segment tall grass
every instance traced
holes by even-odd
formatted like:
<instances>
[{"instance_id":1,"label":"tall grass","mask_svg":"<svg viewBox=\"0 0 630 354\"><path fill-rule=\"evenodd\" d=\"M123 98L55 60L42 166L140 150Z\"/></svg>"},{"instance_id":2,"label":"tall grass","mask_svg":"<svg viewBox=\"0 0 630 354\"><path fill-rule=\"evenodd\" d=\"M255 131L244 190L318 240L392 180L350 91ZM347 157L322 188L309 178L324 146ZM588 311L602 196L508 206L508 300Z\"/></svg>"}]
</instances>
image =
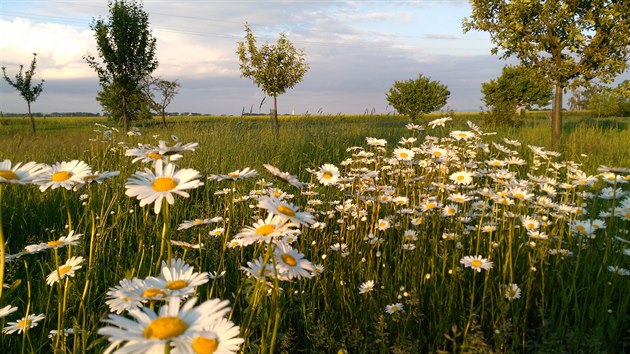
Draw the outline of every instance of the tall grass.
<instances>
[{"instance_id":1,"label":"tall grass","mask_svg":"<svg viewBox=\"0 0 630 354\"><path fill-rule=\"evenodd\" d=\"M39 133L32 135L16 122L0 127L0 160L52 162L81 159L97 170L119 170L120 176L74 191L51 190L41 193L33 186L4 185L1 213L8 254L18 254L24 246L52 240L68 233L68 212L75 232L83 235L78 246L23 256L6 264L5 283L12 285L3 293L0 305L18 306L18 312L1 319L3 326L28 314L44 313L47 318L24 334L2 334L0 347L20 352L103 352L107 339L97 333L110 311L105 303L107 291L125 278L156 276L164 222L173 240L204 244L201 250L173 246L173 257L181 257L201 272L227 272L196 289L196 297L231 300L230 319L241 327L245 352L333 352L343 348L351 352L613 352L630 350L630 295L626 270L630 268L628 216L619 215L628 199L620 194L612 200L599 198L602 188L613 186L628 194L628 183L608 184L597 166L630 166L630 132L625 121L595 121L579 117L567 120L561 159L526 145L549 147L546 120L528 117L520 128L500 128L497 135L474 134L475 138L456 140L448 135L451 130L470 130L462 113L445 127L414 132L405 128L406 119L395 116L339 116L281 117L281 141L273 141L269 119L257 117L199 117L173 118L169 130L147 125L137 137L113 131L110 139L104 139L104 120L48 119L38 122ZM270 276L268 284L247 276L240 268L269 251L262 245L226 249L226 241L265 214L256 204L261 195L282 195L283 199L310 213L321 223L317 228L303 227L293 246L313 263L323 265L323 272L308 279L282 281ZM260 176L233 182L204 180L205 186L191 191L189 198L178 198L166 217L154 214L151 206L141 208L136 200L125 196L126 179L146 166L132 163L124 151L140 143L157 144L158 139L173 143L171 135L184 142L199 142L199 148L176 162L179 168L194 168L206 176L250 167L259 170ZM53 287L46 285L45 277L71 254L83 256L87 261L74 277ZM308 169L317 170L326 162L337 165L346 179L344 188L322 186ZM306 194L263 171L266 162L313 184ZM403 136L419 139L405 146L415 151L415 164L392 159L394 148ZM176 231L183 220L221 216L225 223ZM466 257L478 255L493 262L492 269L476 271L459 262ZM57 328L60 317L75 332L60 342L48 332ZM504 166L506 176L487 161L504 160L511 156L520 157L528 164ZM450 176L457 171L476 171L471 185L455 184ZM532 217L544 236L532 237L521 217ZM385 149L367 144L366 136L387 140ZM519 287L520 297L507 299L506 292L511 283ZM358 287L370 280L376 283L373 290L361 295ZM461 203L448 199L458 192L474 199ZM447 160L431 154L433 147L447 150ZM217 238L207 233L219 225L225 232ZM535 202L539 196L549 196L551 206ZM274 184L274 191L260 185L260 177ZM399 311L385 312L386 305L399 304ZM446 206L457 206L453 217L444 210ZM505 143L504 137L522 142L520 146ZM554 186L555 193L541 187L546 183ZM534 196L519 196L518 187ZM627 180L628 172L616 173Z\"/></svg>"}]
</instances>

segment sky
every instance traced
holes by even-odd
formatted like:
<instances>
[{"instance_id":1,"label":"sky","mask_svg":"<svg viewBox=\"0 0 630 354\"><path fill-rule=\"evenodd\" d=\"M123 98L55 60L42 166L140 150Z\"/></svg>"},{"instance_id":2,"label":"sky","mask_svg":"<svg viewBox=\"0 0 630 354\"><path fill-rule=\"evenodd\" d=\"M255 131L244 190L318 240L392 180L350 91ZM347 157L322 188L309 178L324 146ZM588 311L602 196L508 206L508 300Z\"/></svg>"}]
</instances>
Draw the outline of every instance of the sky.
<instances>
[{"instance_id":1,"label":"sky","mask_svg":"<svg viewBox=\"0 0 630 354\"><path fill-rule=\"evenodd\" d=\"M251 80L240 76L236 42L244 40L244 23L249 23L258 43L274 43L282 31L297 48L303 49L310 68L301 82L278 98L279 114L338 114L387 113L395 111L387 104L386 93L395 81L414 79L420 74L447 85L451 93L447 107L456 111L478 111L483 104L481 100L481 84L497 77L508 62L490 54L492 44L488 33L478 32L463 33L461 23L472 12L467 0L419 0L413 1L381 0L274 0L144 0L143 7L148 14L153 36L157 39L157 57L160 65L153 75L168 80L177 80L182 86L167 111L238 115L242 112L267 113L272 106L270 97L260 106L265 95ZM100 88L96 74L82 58L86 53L97 54L91 23L100 17L108 19L107 0L0 0L0 65L5 66L10 77L17 73L22 63L27 68L36 52L38 60L35 80L44 79L44 91L32 106L34 112L102 112L95 98ZM26 112L26 103L15 90L3 81L0 85L0 112Z\"/></svg>"}]
</instances>

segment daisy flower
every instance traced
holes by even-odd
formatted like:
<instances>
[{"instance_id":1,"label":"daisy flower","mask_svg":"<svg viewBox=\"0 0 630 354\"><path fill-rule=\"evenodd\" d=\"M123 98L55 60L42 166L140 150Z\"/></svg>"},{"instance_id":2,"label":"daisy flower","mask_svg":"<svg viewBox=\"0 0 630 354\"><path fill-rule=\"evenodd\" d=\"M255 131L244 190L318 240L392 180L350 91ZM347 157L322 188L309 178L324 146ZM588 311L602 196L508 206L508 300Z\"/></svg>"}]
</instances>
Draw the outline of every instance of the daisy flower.
<instances>
[{"instance_id":1,"label":"daisy flower","mask_svg":"<svg viewBox=\"0 0 630 354\"><path fill-rule=\"evenodd\" d=\"M454 182L453 183L461 185L469 185L473 180L473 175L471 172L465 171L460 171L454 173L449 176L449 179Z\"/></svg>"},{"instance_id":2,"label":"daisy flower","mask_svg":"<svg viewBox=\"0 0 630 354\"><path fill-rule=\"evenodd\" d=\"M40 191L45 192L48 188L53 189L61 187L71 190L79 184L83 184L86 177L92 174L91 168L85 162L77 160L73 160L69 162L58 162L51 166L45 166L43 171L34 179L33 183L40 185Z\"/></svg>"},{"instance_id":3,"label":"daisy flower","mask_svg":"<svg viewBox=\"0 0 630 354\"><path fill-rule=\"evenodd\" d=\"M308 212L300 212L295 205L285 202L273 196L264 196L259 200L258 207L265 209L270 213L274 214L297 225L302 225L309 226L315 222L314 216Z\"/></svg>"},{"instance_id":4,"label":"daisy flower","mask_svg":"<svg viewBox=\"0 0 630 354\"><path fill-rule=\"evenodd\" d=\"M387 143L388 142L384 139L379 139L370 137L366 137L366 141L368 145L373 146L377 146L384 147Z\"/></svg>"},{"instance_id":5,"label":"daisy flower","mask_svg":"<svg viewBox=\"0 0 630 354\"><path fill-rule=\"evenodd\" d=\"M460 263L467 267L471 268L477 271L477 272L481 272L482 269L486 270L490 270L493 266L493 262L479 256L464 256L460 261Z\"/></svg>"},{"instance_id":6,"label":"daisy flower","mask_svg":"<svg viewBox=\"0 0 630 354\"><path fill-rule=\"evenodd\" d=\"M39 174L43 172L46 167L46 165L33 162L32 161L22 165L21 162L11 167L11 160L5 160L0 163L0 183L19 184L24 184L31 183Z\"/></svg>"},{"instance_id":7,"label":"daisy flower","mask_svg":"<svg viewBox=\"0 0 630 354\"><path fill-rule=\"evenodd\" d=\"M149 308L137 309L132 309L128 312L132 319L113 314L103 321L111 325L99 329L97 333L106 336L111 343L105 352L122 353L163 353L166 345L172 345L179 340L203 330L223 318L225 314L229 312L228 301L221 301L217 299L209 300L195 307L197 299L193 298L181 306L180 300L172 297L169 302L160 308L158 314Z\"/></svg>"},{"instance_id":8,"label":"daisy flower","mask_svg":"<svg viewBox=\"0 0 630 354\"><path fill-rule=\"evenodd\" d=\"M189 220L185 220L181 223L179 224L178 231L190 228L197 226L207 225L207 224L220 222L224 221L222 217L216 217L212 218L199 219Z\"/></svg>"},{"instance_id":9,"label":"daisy flower","mask_svg":"<svg viewBox=\"0 0 630 354\"><path fill-rule=\"evenodd\" d=\"M36 253L48 249L54 249L62 247L69 245L77 245L80 238L84 234L74 234L74 230L71 230L67 236L63 236L56 240L50 241L46 243L42 243L35 245L30 245L25 247L25 250L29 253Z\"/></svg>"},{"instance_id":10,"label":"daisy flower","mask_svg":"<svg viewBox=\"0 0 630 354\"><path fill-rule=\"evenodd\" d=\"M471 138L475 137L475 133L468 131L467 131L454 130L449 133L450 136L459 141L460 140L467 140Z\"/></svg>"},{"instance_id":11,"label":"daisy flower","mask_svg":"<svg viewBox=\"0 0 630 354\"><path fill-rule=\"evenodd\" d=\"M415 154L416 153L412 150L405 148L396 148L393 152L395 158L401 161L410 161L414 158Z\"/></svg>"},{"instance_id":12,"label":"daisy flower","mask_svg":"<svg viewBox=\"0 0 630 354\"><path fill-rule=\"evenodd\" d=\"M507 300L512 301L520 298L521 296L521 290L518 286L517 284L511 283L510 284L505 286L504 289L504 296Z\"/></svg>"},{"instance_id":13,"label":"daisy flower","mask_svg":"<svg viewBox=\"0 0 630 354\"><path fill-rule=\"evenodd\" d=\"M368 280L360 285L359 288L359 294L366 294L374 290L374 288L375 284L373 280Z\"/></svg>"},{"instance_id":14,"label":"daisy flower","mask_svg":"<svg viewBox=\"0 0 630 354\"><path fill-rule=\"evenodd\" d=\"M427 124L432 128L437 128L435 127L440 126L444 127L446 122L453 120L449 117L442 117L444 118L439 118L431 121Z\"/></svg>"},{"instance_id":15,"label":"daisy flower","mask_svg":"<svg viewBox=\"0 0 630 354\"><path fill-rule=\"evenodd\" d=\"M83 183L91 183L95 182L99 184L100 184L105 180L112 177L118 176L120 173L120 171L105 171L101 172L97 171L92 173L92 174L85 177ZM76 186L75 189L78 187L82 186L82 184Z\"/></svg>"},{"instance_id":16,"label":"daisy flower","mask_svg":"<svg viewBox=\"0 0 630 354\"><path fill-rule=\"evenodd\" d=\"M262 257L260 257L252 262L247 261L247 267L243 266L242 265L240 269L249 276L259 279L265 278L270 278L274 276L274 268L273 264L269 263L264 264Z\"/></svg>"},{"instance_id":17,"label":"daisy flower","mask_svg":"<svg viewBox=\"0 0 630 354\"><path fill-rule=\"evenodd\" d=\"M297 177L297 176L292 175L287 172L284 172L280 171L277 167L267 164L262 165L271 173L275 176L280 178L284 180L288 183L297 188L302 188L306 186L306 184L302 182L301 183Z\"/></svg>"},{"instance_id":18,"label":"daisy flower","mask_svg":"<svg viewBox=\"0 0 630 354\"><path fill-rule=\"evenodd\" d=\"M197 143L189 143L185 144L178 142L173 146L169 147L165 141L160 140L157 147L158 153L164 156L170 156L186 151L195 151L199 144ZM179 140L174 140L177 141Z\"/></svg>"},{"instance_id":19,"label":"daisy flower","mask_svg":"<svg viewBox=\"0 0 630 354\"><path fill-rule=\"evenodd\" d=\"M392 314L400 312L404 310L404 308L403 304L399 302L400 303L396 303L388 305L385 307L385 311L389 314L392 315Z\"/></svg>"},{"instance_id":20,"label":"daisy flower","mask_svg":"<svg viewBox=\"0 0 630 354\"><path fill-rule=\"evenodd\" d=\"M280 278L281 280L297 278L308 278L312 277L312 272L314 268L313 264L308 260L303 258L305 256L289 245L284 243L278 243L277 247L274 251L274 255L277 268L280 273Z\"/></svg>"},{"instance_id":21,"label":"daisy flower","mask_svg":"<svg viewBox=\"0 0 630 354\"><path fill-rule=\"evenodd\" d=\"M149 162L153 163L158 160L165 162L167 161L172 162L181 159L184 155L177 154L166 156L160 154L158 148L153 146L139 144L137 148L131 148L126 150L125 156L134 157L131 163L135 163L139 161L145 163Z\"/></svg>"},{"instance_id":22,"label":"daisy flower","mask_svg":"<svg viewBox=\"0 0 630 354\"><path fill-rule=\"evenodd\" d=\"M74 277L76 270L80 269L84 259L80 256L78 257L74 256L67 260L65 264L61 266L49 274L46 280L47 284L51 286L55 283L67 276L70 277Z\"/></svg>"},{"instance_id":23,"label":"daisy flower","mask_svg":"<svg viewBox=\"0 0 630 354\"><path fill-rule=\"evenodd\" d=\"M8 305L0 309L0 318L1 318L5 317L14 312L18 310L18 309L19 308Z\"/></svg>"},{"instance_id":24,"label":"daisy flower","mask_svg":"<svg viewBox=\"0 0 630 354\"><path fill-rule=\"evenodd\" d=\"M185 335L173 341L173 348L171 353L176 354L201 353L226 354L238 353L241 345L245 339L237 337L240 332L240 328L232 322L225 318L221 318L213 323L208 328L189 335Z\"/></svg>"},{"instance_id":25,"label":"daisy flower","mask_svg":"<svg viewBox=\"0 0 630 354\"><path fill-rule=\"evenodd\" d=\"M193 189L203 185L197 178L201 177L198 171L191 169L182 169L175 172L175 165L170 163L164 166L162 160L157 160L155 164L155 174L150 170L145 168L145 172L138 172L134 174L129 178L125 187L127 196L136 197L140 200L140 206L142 207L148 204L155 203L154 207L154 211L157 215L161 209L163 198L170 204L174 204L173 192L174 193L187 198L189 194L183 190L189 189Z\"/></svg>"},{"instance_id":26,"label":"daisy flower","mask_svg":"<svg viewBox=\"0 0 630 354\"><path fill-rule=\"evenodd\" d=\"M109 307L111 312L114 312L120 314L131 309L143 307L142 289L147 288L143 280L136 278L131 279L122 279L117 286L109 288L106 294L107 299L106 303Z\"/></svg>"},{"instance_id":27,"label":"daisy flower","mask_svg":"<svg viewBox=\"0 0 630 354\"><path fill-rule=\"evenodd\" d=\"M161 272L159 277L151 277L146 279L147 286L154 288L162 289L168 296L184 298L192 295L197 287L208 282L208 273L204 272L200 273L194 272L194 268L190 265L186 263L181 259L173 259L169 268L166 262L162 261L161 268Z\"/></svg>"},{"instance_id":28,"label":"daisy flower","mask_svg":"<svg viewBox=\"0 0 630 354\"><path fill-rule=\"evenodd\" d=\"M214 229L210 231L209 232L209 236L212 236L217 237L221 235L225 232L225 229L223 227L219 227Z\"/></svg>"},{"instance_id":29,"label":"daisy flower","mask_svg":"<svg viewBox=\"0 0 630 354\"><path fill-rule=\"evenodd\" d=\"M260 219L251 226L244 227L239 233L234 236L234 240L238 240L241 246L246 246L258 242L262 242L269 243L275 238L282 236L290 231L289 228L296 225L292 223L287 223L285 218L277 215L269 214L264 220Z\"/></svg>"},{"instance_id":30,"label":"daisy flower","mask_svg":"<svg viewBox=\"0 0 630 354\"><path fill-rule=\"evenodd\" d=\"M331 164L323 164L320 168L316 173L319 182L326 186L333 185L337 183L340 175L339 170L337 167Z\"/></svg>"},{"instance_id":31,"label":"daisy flower","mask_svg":"<svg viewBox=\"0 0 630 354\"><path fill-rule=\"evenodd\" d=\"M235 181L247 178L254 177L258 176L258 172L254 169L248 167L242 170L237 170L224 175L223 174L213 175L208 176L208 180L214 180L218 181L229 180Z\"/></svg>"},{"instance_id":32,"label":"daisy flower","mask_svg":"<svg viewBox=\"0 0 630 354\"><path fill-rule=\"evenodd\" d=\"M37 315L32 314L17 321L13 322L8 322L6 327L3 328L3 333L7 334L11 334L16 332L19 334L27 330L37 326L39 322L45 318L44 313Z\"/></svg>"}]
</instances>

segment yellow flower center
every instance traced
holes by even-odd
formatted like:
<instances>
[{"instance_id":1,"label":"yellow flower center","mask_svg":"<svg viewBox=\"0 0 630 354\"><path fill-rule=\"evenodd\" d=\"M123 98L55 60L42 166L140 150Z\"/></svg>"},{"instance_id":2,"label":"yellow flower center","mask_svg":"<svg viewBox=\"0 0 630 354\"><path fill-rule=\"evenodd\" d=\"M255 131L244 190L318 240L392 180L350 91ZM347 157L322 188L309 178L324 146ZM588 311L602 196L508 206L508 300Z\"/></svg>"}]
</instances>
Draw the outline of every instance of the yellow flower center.
<instances>
[{"instance_id":1,"label":"yellow flower center","mask_svg":"<svg viewBox=\"0 0 630 354\"><path fill-rule=\"evenodd\" d=\"M382 228L384 228L388 226L389 225L385 222L381 222L380 224L379 222L379 227Z\"/></svg>"},{"instance_id":2,"label":"yellow flower center","mask_svg":"<svg viewBox=\"0 0 630 354\"><path fill-rule=\"evenodd\" d=\"M257 228L255 232L257 235L261 235L266 236L275 231L276 227L272 224L266 224Z\"/></svg>"},{"instance_id":3,"label":"yellow flower center","mask_svg":"<svg viewBox=\"0 0 630 354\"><path fill-rule=\"evenodd\" d=\"M275 190L274 192L274 196L278 198L282 195L282 192L278 190Z\"/></svg>"},{"instance_id":4,"label":"yellow flower center","mask_svg":"<svg viewBox=\"0 0 630 354\"><path fill-rule=\"evenodd\" d=\"M8 170L0 170L0 178L4 178L6 180L15 180L19 179L17 175L12 171Z\"/></svg>"},{"instance_id":5,"label":"yellow flower center","mask_svg":"<svg viewBox=\"0 0 630 354\"><path fill-rule=\"evenodd\" d=\"M465 133L459 133L458 136L462 138L468 137L467 136L467 134Z\"/></svg>"},{"instance_id":6,"label":"yellow flower center","mask_svg":"<svg viewBox=\"0 0 630 354\"><path fill-rule=\"evenodd\" d=\"M214 353L217 349L219 344L217 338L208 338L200 336L193 339L192 348L196 354L210 354Z\"/></svg>"},{"instance_id":7,"label":"yellow flower center","mask_svg":"<svg viewBox=\"0 0 630 354\"><path fill-rule=\"evenodd\" d=\"M404 152L402 152L398 155L402 158L408 158L409 156L410 155Z\"/></svg>"},{"instance_id":8,"label":"yellow flower center","mask_svg":"<svg viewBox=\"0 0 630 354\"><path fill-rule=\"evenodd\" d=\"M143 334L145 338L166 339L176 337L180 335L185 332L189 328L188 324L178 317L170 317L160 317L154 320L148 325Z\"/></svg>"},{"instance_id":9,"label":"yellow flower center","mask_svg":"<svg viewBox=\"0 0 630 354\"><path fill-rule=\"evenodd\" d=\"M465 178L466 177L462 175L458 175L457 178L458 181L463 181Z\"/></svg>"},{"instance_id":10,"label":"yellow flower center","mask_svg":"<svg viewBox=\"0 0 630 354\"><path fill-rule=\"evenodd\" d=\"M178 290L184 288L188 286L188 282L184 280L175 280L167 282L166 287L167 289L172 290Z\"/></svg>"},{"instance_id":11,"label":"yellow flower center","mask_svg":"<svg viewBox=\"0 0 630 354\"><path fill-rule=\"evenodd\" d=\"M46 244L50 247L54 247L59 246L63 244L63 242L58 240L54 240L56 241L50 241Z\"/></svg>"},{"instance_id":12,"label":"yellow flower center","mask_svg":"<svg viewBox=\"0 0 630 354\"><path fill-rule=\"evenodd\" d=\"M473 267L477 267L477 268L482 266L482 262L479 260L475 259L470 262Z\"/></svg>"},{"instance_id":13,"label":"yellow flower center","mask_svg":"<svg viewBox=\"0 0 630 354\"><path fill-rule=\"evenodd\" d=\"M155 179L155 180L151 185L151 186L154 190L159 192L168 191L173 189L177 187L177 183L173 178L169 177L160 177Z\"/></svg>"},{"instance_id":14,"label":"yellow flower center","mask_svg":"<svg viewBox=\"0 0 630 354\"><path fill-rule=\"evenodd\" d=\"M438 157L442 156L442 153L439 151L434 151L433 154L434 156Z\"/></svg>"},{"instance_id":15,"label":"yellow flower center","mask_svg":"<svg viewBox=\"0 0 630 354\"><path fill-rule=\"evenodd\" d=\"M52 173L51 180L55 182L60 182L65 181L71 178L72 176L73 175L69 172L65 171L60 171L53 174Z\"/></svg>"},{"instance_id":16,"label":"yellow flower center","mask_svg":"<svg viewBox=\"0 0 630 354\"><path fill-rule=\"evenodd\" d=\"M203 223L205 221L200 219L195 219L193 222L194 225L199 225Z\"/></svg>"},{"instance_id":17,"label":"yellow flower center","mask_svg":"<svg viewBox=\"0 0 630 354\"><path fill-rule=\"evenodd\" d=\"M515 198L520 199L524 199L525 197L526 196L522 193L516 193L514 196Z\"/></svg>"},{"instance_id":18,"label":"yellow flower center","mask_svg":"<svg viewBox=\"0 0 630 354\"><path fill-rule=\"evenodd\" d=\"M151 152L147 154L147 157L155 160L162 159L163 156L160 154L155 152Z\"/></svg>"},{"instance_id":19,"label":"yellow flower center","mask_svg":"<svg viewBox=\"0 0 630 354\"><path fill-rule=\"evenodd\" d=\"M428 209L432 209L436 207L436 204L432 203L430 203L426 205L427 210Z\"/></svg>"},{"instance_id":20,"label":"yellow flower center","mask_svg":"<svg viewBox=\"0 0 630 354\"><path fill-rule=\"evenodd\" d=\"M287 253L281 255L281 258L284 263L292 267L296 266L297 264L297 262L295 258L289 254L285 254Z\"/></svg>"},{"instance_id":21,"label":"yellow flower center","mask_svg":"<svg viewBox=\"0 0 630 354\"><path fill-rule=\"evenodd\" d=\"M240 174L235 172L232 172L228 173L228 176L232 178L240 177L239 176Z\"/></svg>"},{"instance_id":22,"label":"yellow flower center","mask_svg":"<svg viewBox=\"0 0 630 354\"><path fill-rule=\"evenodd\" d=\"M534 223L530 223L526 225L526 228L529 229L533 229L535 228L535 224Z\"/></svg>"},{"instance_id":23,"label":"yellow flower center","mask_svg":"<svg viewBox=\"0 0 630 354\"><path fill-rule=\"evenodd\" d=\"M282 205L281 205L277 207L277 211L287 216L291 217L295 216L295 212L292 208Z\"/></svg>"},{"instance_id":24,"label":"yellow flower center","mask_svg":"<svg viewBox=\"0 0 630 354\"><path fill-rule=\"evenodd\" d=\"M142 294L143 297L152 298L161 297L165 297L166 295L161 289L157 288L148 288L150 289L146 289Z\"/></svg>"},{"instance_id":25,"label":"yellow flower center","mask_svg":"<svg viewBox=\"0 0 630 354\"><path fill-rule=\"evenodd\" d=\"M583 235L584 234L586 234L586 228L582 225L578 225L577 224L576 229L578 232L579 233Z\"/></svg>"},{"instance_id":26,"label":"yellow flower center","mask_svg":"<svg viewBox=\"0 0 630 354\"><path fill-rule=\"evenodd\" d=\"M62 276L66 274L67 272L71 270L72 266L70 265L63 265L65 266L61 266L58 270L59 275Z\"/></svg>"},{"instance_id":27,"label":"yellow flower center","mask_svg":"<svg viewBox=\"0 0 630 354\"><path fill-rule=\"evenodd\" d=\"M331 172L327 171L326 170L323 174L323 178L325 179L329 179L333 177L331 176L333 176Z\"/></svg>"},{"instance_id":28,"label":"yellow flower center","mask_svg":"<svg viewBox=\"0 0 630 354\"><path fill-rule=\"evenodd\" d=\"M19 321L17 325L20 328L25 329L25 328L30 326L31 322L29 319L24 319L20 321Z\"/></svg>"}]
</instances>

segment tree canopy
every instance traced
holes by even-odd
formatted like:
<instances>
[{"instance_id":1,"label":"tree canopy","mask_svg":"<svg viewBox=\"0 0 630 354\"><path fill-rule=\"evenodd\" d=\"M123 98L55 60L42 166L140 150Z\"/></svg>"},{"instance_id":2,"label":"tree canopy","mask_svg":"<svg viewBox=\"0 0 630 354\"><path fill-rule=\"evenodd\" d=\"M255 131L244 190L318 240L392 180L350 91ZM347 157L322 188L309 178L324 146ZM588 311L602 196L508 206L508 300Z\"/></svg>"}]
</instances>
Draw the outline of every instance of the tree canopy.
<instances>
[{"instance_id":1,"label":"tree canopy","mask_svg":"<svg viewBox=\"0 0 630 354\"><path fill-rule=\"evenodd\" d=\"M264 44L260 47L256 47L256 40L249 25L245 24L245 41L239 42L237 52L239 56L240 63L241 77L251 78L257 86L268 95L274 98L273 131L275 137L279 138L279 126L277 116L277 97L301 82L309 67L305 60L305 55L302 49L296 49L283 32L280 34L276 44Z\"/></svg>"},{"instance_id":2,"label":"tree canopy","mask_svg":"<svg viewBox=\"0 0 630 354\"><path fill-rule=\"evenodd\" d=\"M37 54L33 52L33 58L30 65L30 68L24 72L24 66L20 65L19 71L15 76L15 80L13 80L7 75L5 66L2 67L3 76L6 82L17 90L27 103L28 112L31 123L32 132L36 131L35 123L33 115L31 111L31 104L36 100L43 90L44 79L39 84L32 85L32 80L35 73L37 58Z\"/></svg>"},{"instance_id":3,"label":"tree canopy","mask_svg":"<svg viewBox=\"0 0 630 354\"><path fill-rule=\"evenodd\" d=\"M110 92L118 97L125 131L129 130L129 123L134 113L127 106L129 98L141 92L141 82L157 68L158 62L156 58L156 39L152 36L149 26L148 14L143 10L141 3L135 1L115 0L109 2L109 20L98 19L91 26L97 43L98 53L103 63L99 63L93 55L88 54L83 57L91 68L95 70L104 89L109 86L116 89Z\"/></svg>"},{"instance_id":4,"label":"tree canopy","mask_svg":"<svg viewBox=\"0 0 630 354\"><path fill-rule=\"evenodd\" d=\"M446 103L450 95L450 91L448 90L446 85L442 84L438 81L433 81L428 77L419 74L418 78L404 81L395 81L393 85L386 94L387 101L400 114L408 115L413 120L422 115L442 108Z\"/></svg>"},{"instance_id":5,"label":"tree canopy","mask_svg":"<svg viewBox=\"0 0 630 354\"><path fill-rule=\"evenodd\" d=\"M555 86L555 90L552 120L552 138L554 143L560 140L561 130L562 93L565 88L575 88L596 78L605 82L610 81L627 68L630 46L630 1L608 0L593 1L561 0L534 1L529 0L470 0L473 10L471 17L463 20L463 31L478 30L488 32L495 46L492 50L493 55L503 50L502 58L515 57L524 65L532 69L538 76L547 80Z\"/></svg>"}]
</instances>

